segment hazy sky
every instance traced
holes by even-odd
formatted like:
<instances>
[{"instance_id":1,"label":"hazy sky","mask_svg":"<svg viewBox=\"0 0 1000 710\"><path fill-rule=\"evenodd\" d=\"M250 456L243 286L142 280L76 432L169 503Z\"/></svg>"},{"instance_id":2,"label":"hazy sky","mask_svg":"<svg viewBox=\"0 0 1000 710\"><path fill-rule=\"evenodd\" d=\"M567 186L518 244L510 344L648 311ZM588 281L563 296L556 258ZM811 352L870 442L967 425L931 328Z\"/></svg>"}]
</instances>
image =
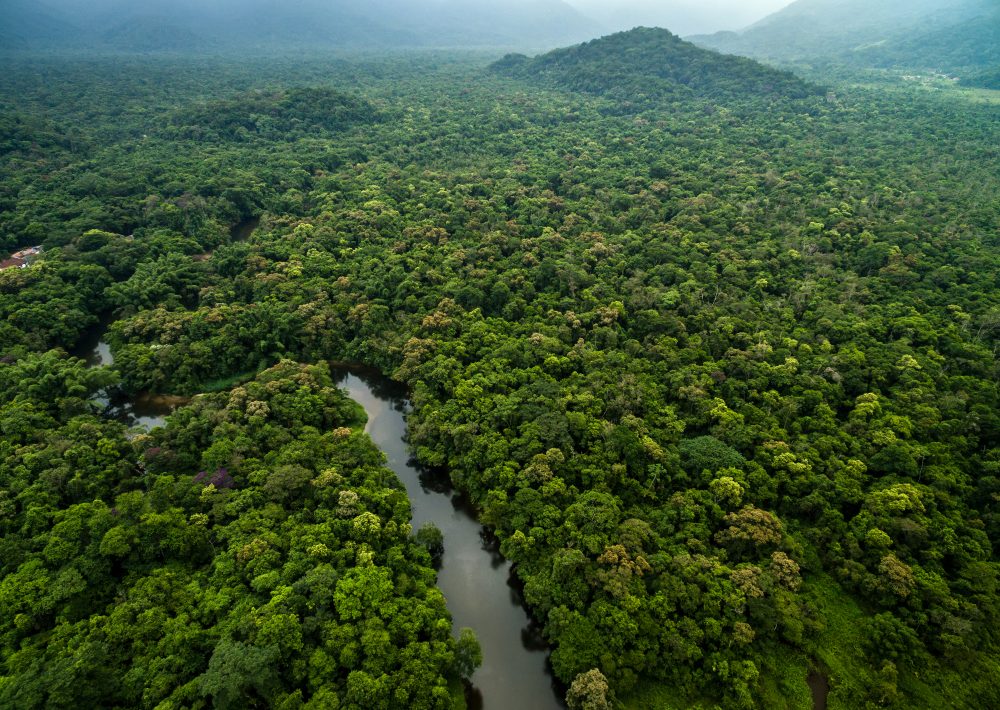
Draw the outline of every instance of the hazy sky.
<instances>
[{"instance_id":1,"label":"hazy sky","mask_svg":"<svg viewBox=\"0 0 1000 710\"><path fill-rule=\"evenodd\" d=\"M623 29L642 24L662 26L680 35L740 29L789 4L793 0L564 0L569 4L614 29Z\"/></svg>"},{"instance_id":2,"label":"hazy sky","mask_svg":"<svg viewBox=\"0 0 1000 710\"><path fill-rule=\"evenodd\" d=\"M200 34L206 27L199 23L231 16L239 18L275 15L276 8L293 18L328 9L330 15L357 14L380 22L384 17L401 27L433 17L436 7L458 23L489 25L499 18L527 20L537 31L536 35L554 40L557 34L544 20L565 30L562 43L585 38L588 32L615 31L642 25L664 27L681 36L727 30L739 30L788 4L793 0L549 0L550 4L532 0L43 0L43 5L57 10L59 15L80 26L113 24L132 14L161 17L189 24L196 17L198 22L191 29ZM593 26L583 21L570 28L571 20L559 20L559 2L571 5L599 24ZM38 0L22 0L21 4L29 5ZM11 0L0 0L1 6Z\"/></svg>"}]
</instances>

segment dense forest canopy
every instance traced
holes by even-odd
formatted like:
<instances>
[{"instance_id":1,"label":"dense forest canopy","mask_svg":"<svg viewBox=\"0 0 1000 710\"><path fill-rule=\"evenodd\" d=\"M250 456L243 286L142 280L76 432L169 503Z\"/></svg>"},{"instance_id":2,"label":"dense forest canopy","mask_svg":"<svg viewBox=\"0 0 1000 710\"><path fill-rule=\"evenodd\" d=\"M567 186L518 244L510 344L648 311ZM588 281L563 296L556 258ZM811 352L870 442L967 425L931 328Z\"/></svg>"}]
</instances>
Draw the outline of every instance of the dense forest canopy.
<instances>
[{"instance_id":1,"label":"dense forest canopy","mask_svg":"<svg viewBox=\"0 0 1000 710\"><path fill-rule=\"evenodd\" d=\"M856 61L880 66L905 67L942 70L970 74L987 68L1000 66L1000 7L996 6L980 15L955 25L951 24L888 44L859 50Z\"/></svg>"},{"instance_id":2,"label":"dense forest canopy","mask_svg":"<svg viewBox=\"0 0 1000 710\"><path fill-rule=\"evenodd\" d=\"M26 267L0 270L0 705L21 708L118 707L463 708L461 685L481 659L473 633L455 630L435 581L433 530L413 531L406 493L362 428L364 414L332 383L330 360L372 365L410 388L409 440L420 463L446 472L495 533L551 650L551 668L573 708L811 708L808 673L828 681L830 708L999 707L1000 397L996 354L1000 345L1000 107L959 92L807 82L788 73L698 49L665 31L642 29L533 58L424 53L392 58L6 58L0 78L0 238L5 251L38 244L44 251ZM143 433L101 414L100 392L192 395L160 428ZM106 321L114 366L86 368L77 348ZM248 239L234 225L260 222Z\"/></svg>"},{"instance_id":3,"label":"dense forest canopy","mask_svg":"<svg viewBox=\"0 0 1000 710\"><path fill-rule=\"evenodd\" d=\"M640 102L648 100L660 103L669 100L713 99L717 101L738 101L746 97L802 98L820 93L818 88L810 85L790 73L766 67L754 61L704 50L660 28L637 28L569 48L557 50L531 59L513 53L493 65L494 71L519 78L545 81L564 88L603 95L614 95L625 101Z\"/></svg>"}]
</instances>

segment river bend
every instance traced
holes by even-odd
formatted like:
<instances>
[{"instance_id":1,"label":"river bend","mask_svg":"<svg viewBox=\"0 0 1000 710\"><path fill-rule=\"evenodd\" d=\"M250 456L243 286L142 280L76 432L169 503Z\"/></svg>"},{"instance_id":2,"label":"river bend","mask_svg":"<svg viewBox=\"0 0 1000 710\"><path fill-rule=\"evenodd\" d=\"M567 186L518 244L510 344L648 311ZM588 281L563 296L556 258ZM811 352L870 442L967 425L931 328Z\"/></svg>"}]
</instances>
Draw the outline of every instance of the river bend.
<instances>
[{"instance_id":1,"label":"river bend","mask_svg":"<svg viewBox=\"0 0 1000 710\"><path fill-rule=\"evenodd\" d=\"M444 553L437 581L453 617L454 628L471 627L475 632L483 650L483 665L474 674L468 696L470 710L556 710L563 707L547 663L548 651L536 625L526 612L508 561L501 556L496 539L478 522L474 508L452 488L446 477L422 469L411 458L406 440L405 414L409 407L404 387L372 371L351 368L334 370L334 375L349 396L363 406L368 415L366 431L387 457L387 463L404 484L411 503L414 531L427 522L433 522L444 535Z\"/></svg>"}]
</instances>

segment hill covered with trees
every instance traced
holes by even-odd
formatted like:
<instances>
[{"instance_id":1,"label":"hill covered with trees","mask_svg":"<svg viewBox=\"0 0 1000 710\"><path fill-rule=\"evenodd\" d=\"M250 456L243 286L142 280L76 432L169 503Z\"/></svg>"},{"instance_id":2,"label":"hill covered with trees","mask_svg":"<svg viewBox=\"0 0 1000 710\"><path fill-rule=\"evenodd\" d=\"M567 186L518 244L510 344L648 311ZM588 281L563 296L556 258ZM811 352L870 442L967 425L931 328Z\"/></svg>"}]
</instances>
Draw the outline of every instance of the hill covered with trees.
<instances>
[{"instance_id":1,"label":"hill covered with trees","mask_svg":"<svg viewBox=\"0 0 1000 710\"><path fill-rule=\"evenodd\" d=\"M994 71L1000 70L1000 9L994 8L989 12L957 24L951 24L904 39L858 52L855 62L881 66L955 72L970 76L990 68Z\"/></svg>"},{"instance_id":2,"label":"hill covered with trees","mask_svg":"<svg viewBox=\"0 0 1000 710\"><path fill-rule=\"evenodd\" d=\"M992 70L987 69L981 72L972 74L962 81L966 85L995 90L1000 90L1000 69Z\"/></svg>"},{"instance_id":3,"label":"hill covered with trees","mask_svg":"<svg viewBox=\"0 0 1000 710\"><path fill-rule=\"evenodd\" d=\"M663 28L638 28L532 58L511 54L493 65L493 71L509 76L544 82L550 86L618 98L628 101L657 104L670 100L708 99L738 101L765 98L801 98L819 93L819 89L808 84L790 73L770 68L750 60L705 50L683 40Z\"/></svg>"}]
</instances>

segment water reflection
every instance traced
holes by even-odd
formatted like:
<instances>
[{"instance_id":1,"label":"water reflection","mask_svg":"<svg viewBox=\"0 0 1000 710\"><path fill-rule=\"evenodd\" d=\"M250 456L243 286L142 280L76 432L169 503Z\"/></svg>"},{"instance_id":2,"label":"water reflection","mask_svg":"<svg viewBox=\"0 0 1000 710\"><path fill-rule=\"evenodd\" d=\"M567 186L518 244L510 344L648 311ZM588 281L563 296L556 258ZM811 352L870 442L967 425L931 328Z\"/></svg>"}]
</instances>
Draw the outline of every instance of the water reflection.
<instances>
[{"instance_id":1,"label":"water reflection","mask_svg":"<svg viewBox=\"0 0 1000 710\"><path fill-rule=\"evenodd\" d=\"M813 710L826 710L828 706L828 698L830 690L828 677L818 670L811 670L806 678L812 695L813 703Z\"/></svg>"},{"instance_id":2,"label":"water reflection","mask_svg":"<svg viewBox=\"0 0 1000 710\"><path fill-rule=\"evenodd\" d=\"M103 414L122 422L131 427L136 427L148 431L156 427L165 425L167 417L178 408L188 403L191 398L169 395L158 395L150 393L140 393L133 398L121 391L116 391L111 396Z\"/></svg>"},{"instance_id":3,"label":"water reflection","mask_svg":"<svg viewBox=\"0 0 1000 710\"><path fill-rule=\"evenodd\" d=\"M189 402L190 398L168 395L161 395L145 392L132 396L115 387L100 391L92 399L104 416L120 421L128 426L148 431L154 428L165 424L166 417L179 407ZM74 354L83 359L88 367L112 366L115 362L109 346L103 339L109 324L109 320L102 320L100 324L91 329L81 341Z\"/></svg>"},{"instance_id":4,"label":"water reflection","mask_svg":"<svg viewBox=\"0 0 1000 710\"><path fill-rule=\"evenodd\" d=\"M444 550L438 571L438 585L447 600L456 632L463 627L473 627L483 650L483 665L476 671L466 689L468 707L472 710L555 710L564 707L561 698L563 691L553 679L548 661L548 651L539 626L524 609L523 590L508 561L502 557L498 538L479 524L474 507L466 497L456 492L445 474L420 467L409 454L405 416L410 407L404 387L371 371L342 366L331 369L336 380L368 413L367 433L386 455L388 465L404 484L412 506L412 522L415 530L429 521L436 525L444 537ZM164 424L166 416L187 402L186 398L146 394L130 397L117 389L95 397L107 414L145 431ZM92 367L113 365L113 357L102 337L108 322L104 322L85 339L76 353Z\"/></svg>"},{"instance_id":5,"label":"water reflection","mask_svg":"<svg viewBox=\"0 0 1000 710\"><path fill-rule=\"evenodd\" d=\"M554 681L548 663L548 652L539 626L523 608L522 588L500 552L498 538L480 525L470 500L454 491L445 474L425 470L411 459L406 441L405 415L409 407L404 387L377 374L363 369L339 366L332 369L336 380L368 412L367 432L386 455L389 466L404 484L411 502L414 529L432 521L444 535L444 549L437 583L446 598L456 631L463 627L473 627L483 649L483 665L473 676L466 693L469 709L490 710L553 710L563 707L560 690Z\"/></svg>"}]
</instances>

